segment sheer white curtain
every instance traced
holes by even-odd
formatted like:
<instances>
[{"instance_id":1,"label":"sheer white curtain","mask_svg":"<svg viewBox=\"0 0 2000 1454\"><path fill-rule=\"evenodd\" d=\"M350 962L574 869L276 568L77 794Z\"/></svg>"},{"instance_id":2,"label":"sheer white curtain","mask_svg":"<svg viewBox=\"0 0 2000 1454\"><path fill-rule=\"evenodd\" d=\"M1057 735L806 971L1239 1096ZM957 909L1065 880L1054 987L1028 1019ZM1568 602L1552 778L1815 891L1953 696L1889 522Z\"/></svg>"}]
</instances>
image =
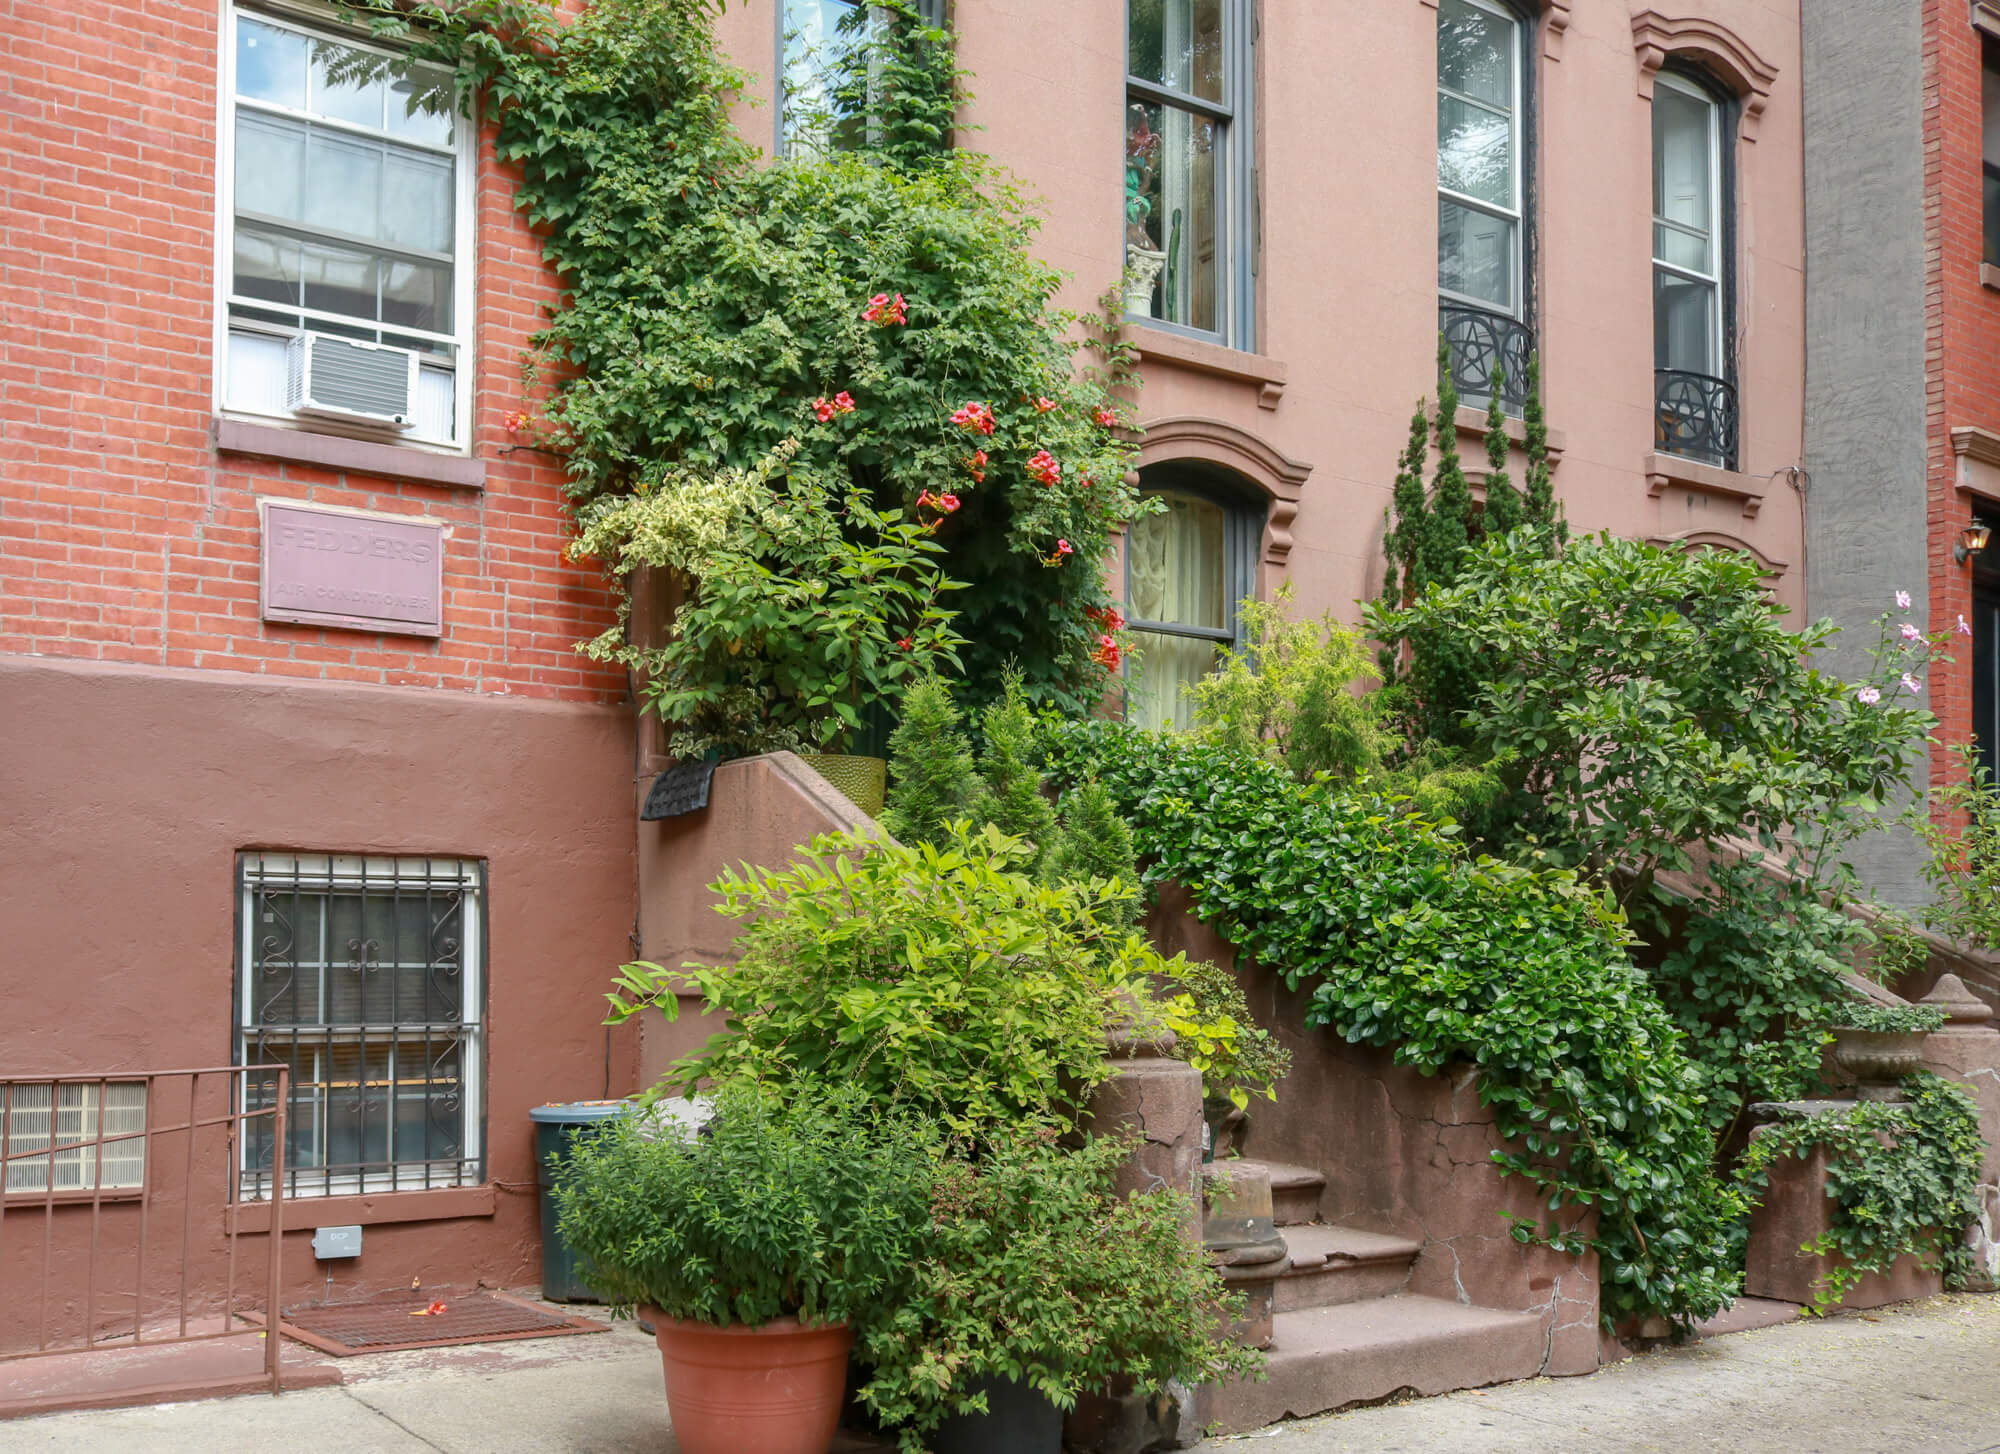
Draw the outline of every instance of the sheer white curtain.
<instances>
[{"instance_id":1,"label":"sheer white curtain","mask_svg":"<svg viewBox=\"0 0 2000 1454\"><path fill-rule=\"evenodd\" d=\"M1192 705L1185 690L1213 669L1218 644L1212 639L1144 629L1144 622L1225 632L1230 612L1226 564L1226 513L1219 505L1189 496L1166 495L1166 510L1134 522L1128 534L1128 605L1139 662L1131 684L1128 719L1145 728L1184 728L1192 724Z\"/></svg>"}]
</instances>

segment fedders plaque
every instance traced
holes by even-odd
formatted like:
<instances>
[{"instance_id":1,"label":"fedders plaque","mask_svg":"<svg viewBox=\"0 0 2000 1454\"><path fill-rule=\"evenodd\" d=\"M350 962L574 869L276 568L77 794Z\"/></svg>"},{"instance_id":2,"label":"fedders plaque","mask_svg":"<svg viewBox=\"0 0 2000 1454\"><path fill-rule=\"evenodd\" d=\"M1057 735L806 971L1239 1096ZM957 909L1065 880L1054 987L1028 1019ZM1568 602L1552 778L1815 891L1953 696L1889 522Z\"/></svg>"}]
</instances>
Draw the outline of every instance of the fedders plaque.
<instances>
[{"instance_id":1,"label":"fedders plaque","mask_svg":"<svg viewBox=\"0 0 2000 1454\"><path fill-rule=\"evenodd\" d=\"M263 500L261 615L266 620L354 630L438 637L442 634L442 524Z\"/></svg>"}]
</instances>

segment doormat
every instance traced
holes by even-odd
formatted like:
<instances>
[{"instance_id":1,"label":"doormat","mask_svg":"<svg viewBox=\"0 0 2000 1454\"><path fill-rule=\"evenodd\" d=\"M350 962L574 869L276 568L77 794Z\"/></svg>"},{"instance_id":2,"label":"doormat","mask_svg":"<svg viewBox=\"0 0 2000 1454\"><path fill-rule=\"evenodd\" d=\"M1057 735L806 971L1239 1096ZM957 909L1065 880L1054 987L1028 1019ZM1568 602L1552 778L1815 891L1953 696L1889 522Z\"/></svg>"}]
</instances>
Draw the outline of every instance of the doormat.
<instances>
[{"instance_id":1,"label":"doormat","mask_svg":"<svg viewBox=\"0 0 2000 1454\"><path fill-rule=\"evenodd\" d=\"M608 1324L551 1310L521 1298L494 1291L463 1292L444 1288L396 1291L357 1302L295 1306L284 1309L279 1328L286 1335L335 1356L608 1331Z\"/></svg>"}]
</instances>

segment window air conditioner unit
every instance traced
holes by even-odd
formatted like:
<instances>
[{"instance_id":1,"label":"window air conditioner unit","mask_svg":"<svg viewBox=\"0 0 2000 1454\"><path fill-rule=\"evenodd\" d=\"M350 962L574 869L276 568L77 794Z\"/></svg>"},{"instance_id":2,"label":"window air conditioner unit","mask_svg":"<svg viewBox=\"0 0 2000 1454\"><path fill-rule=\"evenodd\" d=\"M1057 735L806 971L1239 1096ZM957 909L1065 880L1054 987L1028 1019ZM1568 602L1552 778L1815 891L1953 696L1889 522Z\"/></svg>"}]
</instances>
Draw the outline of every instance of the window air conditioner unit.
<instances>
[{"instance_id":1,"label":"window air conditioner unit","mask_svg":"<svg viewBox=\"0 0 2000 1454\"><path fill-rule=\"evenodd\" d=\"M407 428L414 422L413 403L417 387L418 356L406 349L309 332L291 338L287 354L287 404L293 412Z\"/></svg>"}]
</instances>

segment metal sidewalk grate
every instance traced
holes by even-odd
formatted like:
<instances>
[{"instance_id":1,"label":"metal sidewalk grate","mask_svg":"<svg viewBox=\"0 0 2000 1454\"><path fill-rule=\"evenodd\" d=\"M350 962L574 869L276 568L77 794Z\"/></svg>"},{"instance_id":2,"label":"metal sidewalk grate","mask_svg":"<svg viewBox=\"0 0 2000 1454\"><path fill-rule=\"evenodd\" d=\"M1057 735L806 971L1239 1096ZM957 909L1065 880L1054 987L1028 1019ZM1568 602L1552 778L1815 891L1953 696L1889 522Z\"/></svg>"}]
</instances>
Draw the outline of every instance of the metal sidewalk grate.
<instances>
[{"instance_id":1,"label":"metal sidewalk grate","mask_svg":"<svg viewBox=\"0 0 2000 1454\"><path fill-rule=\"evenodd\" d=\"M447 1288L395 1292L358 1302L286 1307L280 1329L287 1335L335 1356L605 1331L606 1324L578 1316L566 1315L504 1293L486 1291L462 1292ZM428 1315L424 1310L436 1306L443 1310Z\"/></svg>"}]
</instances>

